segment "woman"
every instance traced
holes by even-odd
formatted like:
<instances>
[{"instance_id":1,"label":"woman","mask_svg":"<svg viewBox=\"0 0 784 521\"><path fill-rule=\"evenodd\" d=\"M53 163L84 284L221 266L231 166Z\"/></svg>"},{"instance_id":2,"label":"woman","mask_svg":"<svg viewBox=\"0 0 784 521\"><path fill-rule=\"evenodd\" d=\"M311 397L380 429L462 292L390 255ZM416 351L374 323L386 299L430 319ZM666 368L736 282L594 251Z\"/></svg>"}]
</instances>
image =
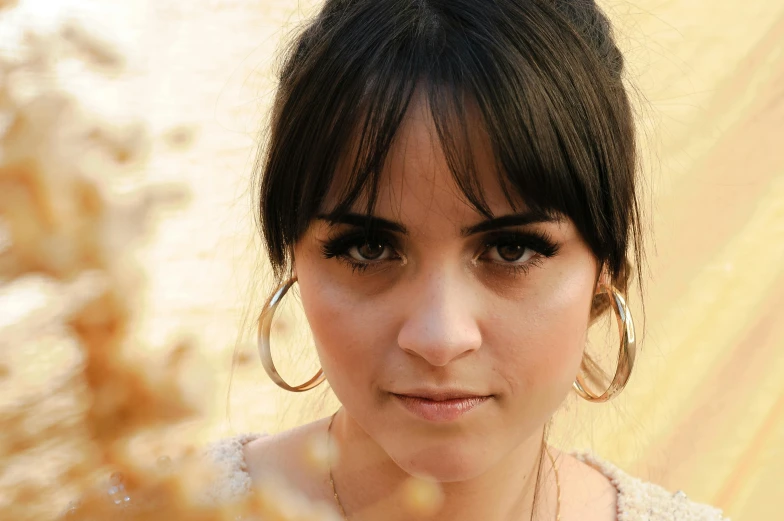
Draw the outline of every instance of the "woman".
<instances>
[{"instance_id":1,"label":"woman","mask_svg":"<svg viewBox=\"0 0 784 521\"><path fill-rule=\"evenodd\" d=\"M572 455L547 446L548 422L572 389L590 401L605 402L622 390L633 366L636 346L632 317L624 301L633 264L639 273L642 258L634 122L622 76L623 61L603 12L590 0L327 0L320 13L299 35L282 67L268 146L260 162L260 224L270 260L279 285L262 313L259 344L266 370L278 385L295 392L310 389L326 379L343 406L334 415L279 435L225 440L213 449L226 474L215 490L226 495L244 492L270 472L283 476L312 500L330 502L345 520L411 520L396 492L414 475L436 481L443 499L430 520L721 520L721 512L632 477L591 455ZM297 283L323 371L304 384L283 381L272 364L269 330L276 305ZM590 390L592 362L583 354L589 325L603 313L615 313L622 336L618 368L607 390ZM325 472L317 472L300 458L314 437L329 438L341 455Z\"/></svg>"}]
</instances>

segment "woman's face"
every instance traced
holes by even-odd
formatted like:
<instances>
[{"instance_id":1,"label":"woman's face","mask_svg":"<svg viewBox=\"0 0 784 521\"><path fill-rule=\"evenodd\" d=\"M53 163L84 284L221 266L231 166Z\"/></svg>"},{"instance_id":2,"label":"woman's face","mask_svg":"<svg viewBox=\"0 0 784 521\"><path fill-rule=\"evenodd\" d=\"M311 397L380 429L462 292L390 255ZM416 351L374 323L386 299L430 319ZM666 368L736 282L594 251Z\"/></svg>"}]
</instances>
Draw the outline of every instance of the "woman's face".
<instances>
[{"instance_id":1,"label":"woman's face","mask_svg":"<svg viewBox=\"0 0 784 521\"><path fill-rule=\"evenodd\" d=\"M476 477L540 431L570 390L582 357L598 269L596 259L569 219L539 221L539 216L511 209L498 183L491 151L483 136L476 136L474 150L482 189L493 215L491 220L472 209L456 186L438 143L427 107L421 102L413 104L389 156L373 216L362 215L360 200L355 217L344 222L316 219L295 247L294 256L302 301L328 381L350 417L405 471L448 482ZM323 214L328 215L332 197L328 195ZM372 217L369 236L363 223Z\"/></svg>"}]
</instances>

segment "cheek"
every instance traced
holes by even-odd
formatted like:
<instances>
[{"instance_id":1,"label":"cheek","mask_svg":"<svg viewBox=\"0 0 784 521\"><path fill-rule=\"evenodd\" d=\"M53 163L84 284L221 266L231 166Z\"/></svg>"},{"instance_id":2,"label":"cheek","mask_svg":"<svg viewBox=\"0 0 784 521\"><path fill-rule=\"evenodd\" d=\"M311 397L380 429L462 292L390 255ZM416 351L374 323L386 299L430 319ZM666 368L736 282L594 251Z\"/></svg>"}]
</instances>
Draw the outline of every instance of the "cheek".
<instances>
[{"instance_id":1,"label":"cheek","mask_svg":"<svg viewBox=\"0 0 784 521\"><path fill-rule=\"evenodd\" d=\"M593 291L593 282L591 273L578 270L559 274L552 277L552 283L538 285L535 291L513 304L514 311L497 314L493 324L487 329L496 332L496 338L492 339L492 345L499 346L497 363L514 395L545 397L549 395L560 395L561 400L568 391L577 373L583 355L589 320L589 309Z\"/></svg>"},{"instance_id":2,"label":"cheek","mask_svg":"<svg viewBox=\"0 0 784 521\"><path fill-rule=\"evenodd\" d=\"M341 401L348 400L371 387L384 361L383 342L385 328L383 317L375 307L362 305L346 284L321 268L327 263L317 262L299 271L300 296L315 342L321 364L333 390Z\"/></svg>"},{"instance_id":3,"label":"cheek","mask_svg":"<svg viewBox=\"0 0 784 521\"><path fill-rule=\"evenodd\" d=\"M303 271L309 275L299 275L300 293L302 302L316 345L325 372L335 366L345 369L340 372L352 374L352 365L362 365L362 360L357 356L362 354L355 346L362 332L356 330L362 324L353 312L351 302L344 298L339 288L327 279L321 278L311 270Z\"/></svg>"}]
</instances>

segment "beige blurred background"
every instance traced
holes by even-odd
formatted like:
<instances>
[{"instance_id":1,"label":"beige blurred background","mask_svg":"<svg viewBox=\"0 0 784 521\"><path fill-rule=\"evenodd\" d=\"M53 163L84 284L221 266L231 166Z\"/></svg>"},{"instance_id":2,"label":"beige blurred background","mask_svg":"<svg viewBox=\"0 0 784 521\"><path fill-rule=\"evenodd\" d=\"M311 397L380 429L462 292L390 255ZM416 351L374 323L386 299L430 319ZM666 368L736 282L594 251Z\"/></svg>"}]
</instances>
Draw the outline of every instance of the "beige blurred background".
<instances>
[{"instance_id":1,"label":"beige blurred background","mask_svg":"<svg viewBox=\"0 0 784 521\"><path fill-rule=\"evenodd\" d=\"M629 78L638 90L641 143L645 150L646 208L650 230L644 347L628 388L617 401L598 407L570 399L558 416L553 442L564 448L589 448L635 474L724 509L736 521L780 517L784 484L784 263L784 1L639 0L634 2L602 1L614 23L629 64ZM22 26L44 31L70 18L118 45L127 59L127 71L117 82L97 81L78 66L60 66L60 81L89 108L120 121L141 117L155 135L183 122L197 129L196 145L182 155L153 151L148 170L107 182L117 195L146 184L185 184L192 197L186 206L165 211L139 251L138 258L148 274L138 331L139 349L154 351L184 336L197 339L202 359L192 372L190 385L207 405L204 419L188 425L185 430L202 441L244 431L275 431L332 411L335 403L329 395L288 396L269 383L256 357L246 317L254 315L270 288L253 226L250 187L255 151L271 97L276 49L319 2L312 0L22 0L18 9L0 18L0 48L12 54ZM316 367L301 316L294 310L282 314L278 333L296 353L290 357L303 375ZM38 298L0 302L0 329L11 326L42 305ZM56 353L30 353L24 372L33 381L54 364ZM632 296L633 308L640 318L639 296ZM595 349L616 350L612 339ZM231 372L235 352L243 361Z\"/></svg>"}]
</instances>

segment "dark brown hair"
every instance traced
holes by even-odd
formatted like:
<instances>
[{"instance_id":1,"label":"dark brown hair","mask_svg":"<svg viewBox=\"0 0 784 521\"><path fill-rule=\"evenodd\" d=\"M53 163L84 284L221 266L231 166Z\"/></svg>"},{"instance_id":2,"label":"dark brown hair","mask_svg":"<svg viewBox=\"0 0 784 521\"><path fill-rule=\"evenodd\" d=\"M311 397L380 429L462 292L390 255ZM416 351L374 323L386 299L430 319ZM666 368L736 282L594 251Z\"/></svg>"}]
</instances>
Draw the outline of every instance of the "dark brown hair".
<instances>
[{"instance_id":1,"label":"dark brown hair","mask_svg":"<svg viewBox=\"0 0 784 521\"><path fill-rule=\"evenodd\" d=\"M491 216L474 169L467 129L470 124L482 124L494 151L502 186L512 207L521 199L531 210L568 216L619 289L627 291L632 260L640 275L643 257L634 117L622 75L625 65L606 16L592 0L327 0L318 15L298 34L283 61L269 129L269 139L258 159L259 224L274 274L279 282L290 270L293 247L319 212L334 181L338 164L353 152L334 214L345 212L364 194L372 211L384 162L416 90L424 93L443 149L458 187L479 213ZM480 122L468 117L468 101L479 109ZM595 301L595 313L607 308L606 298Z\"/></svg>"}]
</instances>

